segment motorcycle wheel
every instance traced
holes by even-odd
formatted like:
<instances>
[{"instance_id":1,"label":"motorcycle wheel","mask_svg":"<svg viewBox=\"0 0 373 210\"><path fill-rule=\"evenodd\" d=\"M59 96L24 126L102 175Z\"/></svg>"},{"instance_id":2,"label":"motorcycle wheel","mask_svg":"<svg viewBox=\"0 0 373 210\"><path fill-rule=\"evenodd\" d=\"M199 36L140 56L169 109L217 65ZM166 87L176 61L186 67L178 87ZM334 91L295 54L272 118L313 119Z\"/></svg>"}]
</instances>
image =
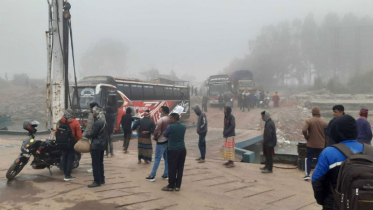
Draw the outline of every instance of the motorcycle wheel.
<instances>
[{"instance_id":1,"label":"motorcycle wheel","mask_svg":"<svg viewBox=\"0 0 373 210\"><path fill-rule=\"evenodd\" d=\"M17 163L13 163L8 170L6 174L6 178L9 180L11 180L15 178L23 168L26 164L26 162L20 161Z\"/></svg>"}]
</instances>

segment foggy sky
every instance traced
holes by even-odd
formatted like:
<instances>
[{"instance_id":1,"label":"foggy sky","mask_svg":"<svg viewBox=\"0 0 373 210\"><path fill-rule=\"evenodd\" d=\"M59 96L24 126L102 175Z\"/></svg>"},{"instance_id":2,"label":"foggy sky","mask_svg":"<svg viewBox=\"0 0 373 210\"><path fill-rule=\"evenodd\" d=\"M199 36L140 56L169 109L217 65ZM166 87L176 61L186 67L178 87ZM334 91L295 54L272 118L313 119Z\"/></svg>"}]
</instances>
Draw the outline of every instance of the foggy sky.
<instances>
[{"instance_id":1,"label":"foggy sky","mask_svg":"<svg viewBox=\"0 0 373 210\"><path fill-rule=\"evenodd\" d=\"M322 18L329 12L334 12L341 15L351 12L358 16L370 15L373 8L373 0L351 0L347 1L333 0L267 0L263 1L247 0L184 0L170 1L160 0L154 1L106 0L70 0L75 53L78 71L80 66L79 62L83 54L93 45L103 39L119 40L127 47L127 63L124 68L130 77L138 77L137 72L157 68L163 73L169 73L172 67L179 76L183 75L187 72L198 76L200 81L204 80L208 75L218 73L224 69L234 57L241 57L249 53L248 40L253 39L258 35L263 26L297 18L302 19L312 11L317 22L321 22ZM0 77L4 78L6 71L10 80L14 73L29 73L32 78L46 78L46 64L47 66L45 32L48 28L47 0L0 0Z\"/></svg>"}]
</instances>

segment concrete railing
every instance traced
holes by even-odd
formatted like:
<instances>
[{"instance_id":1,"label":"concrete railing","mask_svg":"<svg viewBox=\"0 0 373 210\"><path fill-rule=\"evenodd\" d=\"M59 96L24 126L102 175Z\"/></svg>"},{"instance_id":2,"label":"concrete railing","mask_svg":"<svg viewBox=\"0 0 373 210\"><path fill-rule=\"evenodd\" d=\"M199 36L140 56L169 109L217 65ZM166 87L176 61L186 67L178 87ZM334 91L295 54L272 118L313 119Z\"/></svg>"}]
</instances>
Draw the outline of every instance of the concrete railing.
<instances>
[{"instance_id":1,"label":"concrete railing","mask_svg":"<svg viewBox=\"0 0 373 210\"><path fill-rule=\"evenodd\" d=\"M243 149L245 148L263 140L263 134L262 134L252 138L235 143L235 153L241 155L242 155L242 161L244 162L251 163L255 162L255 152L249 150Z\"/></svg>"}]
</instances>

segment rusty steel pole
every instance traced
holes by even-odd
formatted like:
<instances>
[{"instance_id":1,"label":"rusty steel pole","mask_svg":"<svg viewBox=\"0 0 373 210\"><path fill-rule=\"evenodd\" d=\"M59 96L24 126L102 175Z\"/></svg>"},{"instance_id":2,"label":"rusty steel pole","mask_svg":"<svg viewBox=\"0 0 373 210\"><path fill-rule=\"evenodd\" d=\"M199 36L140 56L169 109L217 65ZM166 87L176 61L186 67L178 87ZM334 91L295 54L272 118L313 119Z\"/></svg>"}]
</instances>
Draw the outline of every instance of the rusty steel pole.
<instances>
[{"instance_id":1,"label":"rusty steel pole","mask_svg":"<svg viewBox=\"0 0 373 210\"><path fill-rule=\"evenodd\" d=\"M63 42L63 0L52 0L52 6L53 10L52 15L52 22L53 44L53 49L52 53L53 59L53 68L52 91L52 101L51 105L52 113L52 129L55 129L56 125L63 115L65 108L65 80L63 54L63 48L62 50Z\"/></svg>"},{"instance_id":2,"label":"rusty steel pole","mask_svg":"<svg viewBox=\"0 0 373 210\"><path fill-rule=\"evenodd\" d=\"M47 53L47 67L46 92L46 130L52 129L50 124L51 122L51 102L50 98L51 96L50 92L51 78L51 36L49 31L47 31L46 34Z\"/></svg>"}]
</instances>

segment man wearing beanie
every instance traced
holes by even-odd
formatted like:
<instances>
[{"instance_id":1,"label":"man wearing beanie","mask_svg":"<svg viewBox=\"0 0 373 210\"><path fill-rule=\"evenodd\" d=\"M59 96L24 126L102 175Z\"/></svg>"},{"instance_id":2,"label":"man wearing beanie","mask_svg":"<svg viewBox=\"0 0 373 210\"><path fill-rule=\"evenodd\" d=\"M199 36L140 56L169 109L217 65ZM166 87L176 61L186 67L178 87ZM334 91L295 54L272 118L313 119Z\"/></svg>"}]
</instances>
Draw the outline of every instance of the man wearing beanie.
<instances>
[{"instance_id":1,"label":"man wearing beanie","mask_svg":"<svg viewBox=\"0 0 373 210\"><path fill-rule=\"evenodd\" d=\"M319 157L318 163L312 176L312 185L314 192L314 196L318 204L322 205L324 210L333 209L334 199L332 188L336 190L339 170L342 163L347 157L335 147L327 147L322 152ZM336 143L340 143L344 144L354 153L359 153L363 151L364 145L358 142L356 139L358 135L356 120L352 117L348 115L344 115L335 119L335 120L331 126L330 132L331 136Z\"/></svg>"},{"instance_id":2,"label":"man wearing beanie","mask_svg":"<svg viewBox=\"0 0 373 210\"><path fill-rule=\"evenodd\" d=\"M320 114L320 108L316 106L317 107L313 107L312 112L312 118L308 119L303 127L302 132L307 142L307 157L305 160L305 177L303 178L305 181L310 180L310 176L311 166L313 158L318 158L320 154L325 147L325 138L324 129L326 128L327 124L324 120L321 119Z\"/></svg>"},{"instance_id":3,"label":"man wearing beanie","mask_svg":"<svg viewBox=\"0 0 373 210\"><path fill-rule=\"evenodd\" d=\"M360 116L360 118L356 120L357 125L358 133L357 141L361 143L371 145L372 136L372 132L370 123L367 121L369 109L361 109L359 114Z\"/></svg>"}]
</instances>

